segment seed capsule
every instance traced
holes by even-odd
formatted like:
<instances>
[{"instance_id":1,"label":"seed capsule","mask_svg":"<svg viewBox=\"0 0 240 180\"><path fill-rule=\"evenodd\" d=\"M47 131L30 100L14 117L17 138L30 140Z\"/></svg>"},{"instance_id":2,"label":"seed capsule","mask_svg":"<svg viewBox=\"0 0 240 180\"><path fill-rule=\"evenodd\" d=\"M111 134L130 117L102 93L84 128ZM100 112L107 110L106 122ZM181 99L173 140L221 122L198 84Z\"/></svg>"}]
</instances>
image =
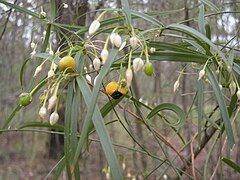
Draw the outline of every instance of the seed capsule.
<instances>
[{"instance_id":1,"label":"seed capsule","mask_svg":"<svg viewBox=\"0 0 240 180\"><path fill-rule=\"evenodd\" d=\"M127 69L126 72L125 76L126 78L127 86L129 87L131 84L133 77L133 73L131 69Z\"/></svg>"},{"instance_id":2,"label":"seed capsule","mask_svg":"<svg viewBox=\"0 0 240 180\"><path fill-rule=\"evenodd\" d=\"M119 49L120 52L124 47L125 47L127 42L125 40L121 45Z\"/></svg>"},{"instance_id":3,"label":"seed capsule","mask_svg":"<svg viewBox=\"0 0 240 180\"><path fill-rule=\"evenodd\" d=\"M88 74L86 76L86 80L89 81L87 82L91 84L92 82L91 76Z\"/></svg>"},{"instance_id":4,"label":"seed capsule","mask_svg":"<svg viewBox=\"0 0 240 180\"><path fill-rule=\"evenodd\" d=\"M22 106L26 106L30 104L32 100L32 97L30 93L23 93L20 95L19 104Z\"/></svg>"},{"instance_id":5,"label":"seed capsule","mask_svg":"<svg viewBox=\"0 0 240 180\"><path fill-rule=\"evenodd\" d=\"M173 87L174 94L178 89L180 84L178 79L174 84L174 89Z\"/></svg>"},{"instance_id":6,"label":"seed capsule","mask_svg":"<svg viewBox=\"0 0 240 180\"><path fill-rule=\"evenodd\" d=\"M50 124L53 125L57 123L59 119L59 116L57 112L55 110L50 116Z\"/></svg>"},{"instance_id":7,"label":"seed capsule","mask_svg":"<svg viewBox=\"0 0 240 180\"><path fill-rule=\"evenodd\" d=\"M240 100L240 90L238 90L237 93L238 100Z\"/></svg>"},{"instance_id":8,"label":"seed capsule","mask_svg":"<svg viewBox=\"0 0 240 180\"><path fill-rule=\"evenodd\" d=\"M147 62L145 65L144 70L145 74L149 76L152 76L153 72L153 64L151 62Z\"/></svg>"},{"instance_id":9,"label":"seed capsule","mask_svg":"<svg viewBox=\"0 0 240 180\"><path fill-rule=\"evenodd\" d=\"M53 70L52 69L48 71L48 78L50 78L54 76L55 74Z\"/></svg>"},{"instance_id":10,"label":"seed capsule","mask_svg":"<svg viewBox=\"0 0 240 180\"><path fill-rule=\"evenodd\" d=\"M120 47L122 43L121 36L117 34L116 34L113 40L113 44L117 47L119 48Z\"/></svg>"},{"instance_id":11,"label":"seed capsule","mask_svg":"<svg viewBox=\"0 0 240 180\"><path fill-rule=\"evenodd\" d=\"M106 60L107 62L108 56L109 54L107 49L103 49L101 53L101 54L102 63L105 64Z\"/></svg>"},{"instance_id":12,"label":"seed capsule","mask_svg":"<svg viewBox=\"0 0 240 180\"><path fill-rule=\"evenodd\" d=\"M100 26L100 22L98 20L94 20L91 24L89 28L89 35L93 35L99 28Z\"/></svg>"},{"instance_id":13,"label":"seed capsule","mask_svg":"<svg viewBox=\"0 0 240 180\"><path fill-rule=\"evenodd\" d=\"M57 100L57 97L58 96L54 95L48 100L48 110L50 110L54 108L56 104Z\"/></svg>"},{"instance_id":14,"label":"seed capsule","mask_svg":"<svg viewBox=\"0 0 240 180\"><path fill-rule=\"evenodd\" d=\"M39 115L42 120L46 120L47 118L47 110L45 106L42 106L39 111Z\"/></svg>"},{"instance_id":15,"label":"seed capsule","mask_svg":"<svg viewBox=\"0 0 240 180\"><path fill-rule=\"evenodd\" d=\"M198 80L202 79L205 74L205 70L203 68L201 71L200 69L199 76Z\"/></svg>"},{"instance_id":16,"label":"seed capsule","mask_svg":"<svg viewBox=\"0 0 240 180\"><path fill-rule=\"evenodd\" d=\"M132 36L130 39L130 44L132 48L136 47L138 44L138 38L136 36Z\"/></svg>"},{"instance_id":17,"label":"seed capsule","mask_svg":"<svg viewBox=\"0 0 240 180\"><path fill-rule=\"evenodd\" d=\"M133 69L134 73L135 73L139 71L143 68L144 64L143 60L140 58L135 58L133 61Z\"/></svg>"},{"instance_id":18,"label":"seed capsule","mask_svg":"<svg viewBox=\"0 0 240 180\"><path fill-rule=\"evenodd\" d=\"M116 33L111 33L110 37L110 41L113 45L114 43L114 39L116 35Z\"/></svg>"},{"instance_id":19,"label":"seed capsule","mask_svg":"<svg viewBox=\"0 0 240 180\"><path fill-rule=\"evenodd\" d=\"M42 65L39 65L36 69L34 74L34 78L35 77L40 73L42 69Z\"/></svg>"},{"instance_id":20,"label":"seed capsule","mask_svg":"<svg viewBox=\"0 0 240 180\"><path fill-rule=\"evenodd\" d=\"M235 94L237 89L236 85L234 81L232 81L229 86L231 95L234 95Z\"/></svg>"},{"instance_id":21,"label":"seed capsule","mask_svg":"<svg viewBox=\"0 0 240 180\"><path fill-rule=\"evenodd\" d=\"M101 63L100 59L96 57L97 58L94 58L93 62L93 66L96 71L98 71L100 68Z\"/></svg>"}]
</instances>

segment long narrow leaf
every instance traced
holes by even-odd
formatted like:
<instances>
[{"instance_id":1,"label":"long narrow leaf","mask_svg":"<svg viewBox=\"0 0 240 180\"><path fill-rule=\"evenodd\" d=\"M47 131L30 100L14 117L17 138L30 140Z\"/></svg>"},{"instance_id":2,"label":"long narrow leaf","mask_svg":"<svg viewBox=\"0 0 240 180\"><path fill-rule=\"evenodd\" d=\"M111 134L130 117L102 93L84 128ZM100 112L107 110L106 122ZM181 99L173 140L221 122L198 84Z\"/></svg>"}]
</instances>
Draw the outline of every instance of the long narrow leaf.
<instances>
[{"instance_id":1,"label":"long narrow leaf","mask_svg":"<svg viewBox=\"0 0 240 180\"><path fill-rule=\"evenodd\" d=\"M177 123L173 124L174 123L164 122L170 126L175 128L178 129L184 125L186 121L186 117L184 113L177 105L169 103L164 103L162 104L161 104L155 107L147 116L148 120L149 119L155 115L160 111L165 110L169 110L174 112L178 116L179 120Z\"/></svg>"},{"instance_id":2,"label":"long narrow leaf","mask_svg":"<svg viewBox=\"0 0 240 180\"><path fill-rule=\"evenodd\" d=\"M239 173L240 173L240 165L237 164L233 161L227 158L223 157L222 160L224 162L233 169Z\"/></svg>"},{"instance_id":3,"label":"long narrow leaf","mask_svg":"<svg viewBox=\"0 0 240 180\"><path fill-rule=\"evenodd\" d=\"M129 0L121 0L122 8L128 23L128 25L129 25L133 24L131 22L131 12L130 7L128 1Z\"/></svg>"},{"instance_id":4,"label":"long narrow leaf","mask_svg":"<svg viewBox=\"0 0 240 180\"><path fill-rule=\"evenodd\" d=\"M219 86L217 81L210 68L208 67L206 67L207 74L210 82L211 82L212 87L216 96L217 101L220 109L222 118L224 123L224 128L225 126L229 146L232 147L234 144L234 137L231 123L229 117L229 113L228 113L226 105L224 100Z\"/></svg>"},{"instance_id":5,"label":"long narrow leaf","mask_svg":"<svg viewBox=\"0 0 240 180\"><path fill-rule=\"evenodd\" d=\"M199 80L197 83L197 105L198 109L197 107L198 113L198 143L200 147L201 137L201 133L203 121L203 102L204 98L203 89L203 84L202 80Z\"/></svg>"},{"instance_id":6,"label":"long narrow leaf","mask_svg":"<svg viewBox=\"0 0 240 180\"><path fill-rule=\"evenodd\" d=\"M116 154L114 150L109 136L106 129L104 122L104 121L97 104L96 106L93 115L92 122L93 120L94 125L100 139L101 144L107 160L109 164L113 178L117 180L122 180L123 178L121 174L120 166L119 165ZM92 96L91 90L90 89L83 77L79 77L77 80L79 88L80 88L83 95L85 101L88 107L88 110L92 103L88 96Z\"/></svg>"}]
</instances>

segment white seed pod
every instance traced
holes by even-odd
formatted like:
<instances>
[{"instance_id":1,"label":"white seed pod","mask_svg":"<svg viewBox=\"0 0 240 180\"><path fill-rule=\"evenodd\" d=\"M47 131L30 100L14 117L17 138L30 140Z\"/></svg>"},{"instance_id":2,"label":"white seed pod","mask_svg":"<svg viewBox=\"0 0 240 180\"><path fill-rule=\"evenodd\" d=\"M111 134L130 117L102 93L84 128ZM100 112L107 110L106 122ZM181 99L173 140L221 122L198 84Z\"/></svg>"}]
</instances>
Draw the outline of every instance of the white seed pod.
<instances>
[{"instance_id":1,"label":"white seed pod","mask_svg":"<svg viewBox=\"0 0 240 180\"><path fill-rule=\"evenodd\" d=\"M94 58L93 62L93 66L96 71L98 71L100 68L101 63L100 59L96 57L97 58Z\"/></svg>"},{"instance_id":2,"label":"white seed pod","mask_svg":"<svg viewBox=\"0 0 240 180\"><path fill-rule=\"evenodd\" d=\"M240 100L240 90L238 90L236 94L237 94L238 100Z\"/></svg>"},{"instance_id":3,"label":"white seed pod","mask_svg":"<svg viewBox=\"0 0 240 180\"><path fill-rule=\"evenodd\" d=\"M91 84L92 82L91 76L88 74L86 76L86 80L89 81L87 82Z\"/></svg>"},{"instance_id":4,"label":"white seed pod","mask_svg":"<svg viewBox=\"0 0 240 180\"><path fill-rule=\"evenodd\" d=\"M231 95L234 95L237 89L236 85L234 81L232 81L229 86Z\"/></svg>"},{"instance_id":5,"label":"white seed pod","mask_svg":"<svg viewBox=\"0 0 240 180\"><path fill-rule=\"evenodd\" d=\"M127 69L126 72L125 77L126 75L126 80L128 88L130 85L131 85L133 77L133 73L131 69Z\"/></svg>"},{"instance_id":6,"label":"white seed pod","mask_svg":"<svg viewBox=\"0 0 240 180\"><path fill-rule=\"evenodd\" d=\"M63 4L63 8L66 9L68 8L68 4L64 3Z\"/></svg>"},{"instance_id":7,"label":"white seed pod","mask_svg":"<svg viewBox=\"0 0 240 180\"><path fill-rule=\"evenodd\" d=\"M139 71L144 67L144 63L142 59L140 58L135 58L133 61L133 69L134 73L135 73Z\"/></svg>"},{"instance_id":8,"label":"white seed pod","mask_svg":"<svg viewBox=\"0 0 240 180\"><path fill-rule=\"evenodd\" d=\"M54 73L53 69L50 69L48 72L48 78L50 78L54 76L55 75L55 71Z\"/></svg>"},{"instance_id":9,"label":"white seed pod","mask_svg":"<svg viewBox=\"0 0 240 180\"><path fill-rule=\"evenodd\" d=\"M35 48L36 44L33 42L31 42L30 46L33 50Z\"/></svg>"},{"instance_id":10,"label":"white seed pod","mask_svg":"<svg viewBox=\"0 0 240 180\"><path fill-rule=\"evenodd\" d=\"M201 80L205 74L205 70L203 68L201 71L200 69L198 80Z\"/></svg>"},{"instance_id":11,"label":"white seed pod","mask_svg":"<svg viewBox=\"0 0 240 180\"><path fill-rule=\"evenodd\" d=\"M163 178L165 180L169 179L167 178L169 177L165 174L164 173Z\"/></svg>"},{"instance_id":12,"label":"white seed pod","mask_svg":"<svg viewBox=\"0 0 240 180\"><path fill-rule=\"evenodd\" d=\"M173 92L175 93L178 89L180 84L178 79L174 84Z\"/></svg>"},{"instance_id":13,"label":"white seed pod","mask_svg":"<svg viewBox=\"0 0 240 180\"><path fill-rule=\"evenodd\" d=\"M123 161L122 165L122 169L125 170L126 169L126 165Z\"/></svg>"},{"instance_id":14,"label":"white seed pod","mask_svg":"<svg viewBox=\"0 0 240 180\"><path fill-rule=\"evenodd\" d=\"M99 28L100 26L100 22L98 20L94 20L91 24L89 28L89 35L93 35Z\"/></svg>"},{"instance_id":15,"label":"white seed pod","mask_svg":"<svg viewBox=\"0 0 240 180\"><path fill-rule=\"evenodd\" d=\"M98 75L94 78L94 87L97 81Z\"/></svg>"},{"instance_id":16,"label":"white seed pod","mask_svg":"<svg viewBox=\"0 0 240 180\"><path fill-rule=\"evenodd\" d=\"M132 36L130 39L130 44L133 48L137 46L138 45L138 41L139 41L137 37L136 36Z\"/></svg>"},{"instance_id":17,"label":"white seed pod","mask_svg":"<svg viewBox=\"0 0 240 180\"><path fill-rule=\"evenodd\" d=\"M222 87L223 88L221 84L219 84L220 91L221 89L222 91Z\"/></svg>"},{"instance_id":18,"label":"white seed pod","mask_svg":"<svg viewBox=\"0 0 240 180\"><path fill-rule=\"evenodd\" d=\"M156 50L156 48L152 47L150 49L150 53L154 53Z\"/></svg>"},{"instance_id":19,"label":"white seed pod","mask_svg":"<svg viewBox=\"0 0 240 180\"><path fill-rule=\"evenodd\" d=\"M121 36L117 34L116 34L114 38L113 39L113 44L117 47L119 48L120 47L122 43Z\"/></svg>"},{"instance_id":20,"label":"white seed pod","mask_svg":"<svg viewBox=\"0 0 240 180\"><path fill-rule=\"evenodd\" d=\"M49 121L51 125L53 125L57 123L59 119L59 116L57 112L55 110L50 116L50 120Z\"/></svg>"},{"instance_id":21,"label":"white seed pod","mask_svg":"<svg viewBox=\"0 0 240 180\"><path fill-rule=\"evenodd\" d=\"M107 49L103 49L101 53L102 64L103 63L104 65L106 61L107 61L109 53Z\"/></svg>"},{"instance_id":22,"label":"white seed pod","mask_svg":"<svg viewBox=\"0 0 240 180\"><path fill-rule=\"evenodd\" d=\"M39 65L36 69L34 74L34 78L35 77L40 73L42 69L42 65Z\"/></svg>"},{"instance_id":23,"label":"white seed pod","mask_svg":"<svg viewBox=\"0 0 240 180\"><path fill-rule=\"evenodd\" d=\"M52 95L48 101L48 110L50 110L54 108L56 104L57 100L57 96L55 95L53 95L53 97Z\"/></svg>"},{"instance_id":24,"label":"white seed pod","mask_svg":"<svg viewBox=\"0 0 240 180\"><path fill-rule=\"evenodd\" d=\"M91 70L93 70L93 65L91 63L89 66L90 71Z\"/></svg>"},{"instance_id":25,"label":"white seed pod","mask_svg":"<svg viewBox=\"0 0 240 180\"><path fill-rule=\"evenodd\" d=\"M46 18L46 12L43 11L39 13L41 14L39 15L41 19L42 17L42 19Z\"/></svg>"},{"instance_id":26,"label":"white seed pod","mask_svg":"<svg viewBox=\"0 0 240 180\"><path fill-rule=\"evenodd\" d=\"M42 120L46 120L47 118L47 110L45 106L42 106L39 111L39 116Z\"/></svg>"},{"instance_id":27,"label":"white seed pod","mask_svg":"<svg viewBox=\"0 0 240 180\"><path fill-rule=\"evenodd\" d=\"M110 41L113 45L114 43L114 39L116 35L116 33L111 33L110 37Z\"/></svg>"},{"instance_id":28,"label":"white seed pod","mask_svg":"<svg viewBox=\"0 0 240 180\"><path fill-rule=\"evenodd\" d=\"M120 52L124 47L125 47L127 42L125 40L121 45L119 49Z\"/></svg>"}]
</instances>

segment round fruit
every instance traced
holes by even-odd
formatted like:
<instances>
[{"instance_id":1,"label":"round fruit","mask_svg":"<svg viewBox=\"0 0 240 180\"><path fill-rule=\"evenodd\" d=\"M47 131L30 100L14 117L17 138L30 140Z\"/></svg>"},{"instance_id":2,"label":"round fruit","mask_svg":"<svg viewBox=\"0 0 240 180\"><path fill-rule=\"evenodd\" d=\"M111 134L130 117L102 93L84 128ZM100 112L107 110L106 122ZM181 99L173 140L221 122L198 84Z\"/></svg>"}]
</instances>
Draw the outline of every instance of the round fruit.
<instances>
[{"instance_id":1,"label":"round fruit","mask_svg":"<svg viewBox=\"0 0 240 180\"><path fill-rule=\"evenodd\" d=\"M113 81L109 83L108 83L106 87L106 93L114 99L118 99L127 93L127 88L126 86L118 85L120 84L114 81Z\"/></svg>"},{"instance_id":2,"label":"round fruit","mask_svg":"<svg viewBox=\"0 0 240 180\"><path fill-rule=\"evenodd\" d=\"M32 100L32 96L28 93L24 93L20 95L19 104L22 106L26 106L30 104Z\"/></svg>"},{"instance_id":3,"label":"round fruit","mask_svg":"<svg viewBox=\"0 0 240 180\"><path fill-rule=\"evenodd\" d=\"M152 76L153 72L153 64L151 62L147 62L145 65L144 70L145 74L149 76Z\"/></svg>"},{"instance_id":4,"label":"round fruit","mask_svg":"<svg viewBox=\"0 0 240 180\"><path fill-rule=\"evenodd\" d=\"M119 84L117 82L113 81L109 83L108 83L106 87L106 93L111 96L114 92L118 90L119 86Z\"/></svg>"},{"instance_id":5,"label":"round fruit","mask_svg":"<svg viewBox=\"0 0 240 180\"><path fill-rule=\"evenodd\" d=\"M58 66L61 71L65 71L66 69L66 72L71 73L69 72L74 72L76 68L76 63L75 59L70 56L66 56L64 57L59 61Z\"/></svg>"}]
</instances>

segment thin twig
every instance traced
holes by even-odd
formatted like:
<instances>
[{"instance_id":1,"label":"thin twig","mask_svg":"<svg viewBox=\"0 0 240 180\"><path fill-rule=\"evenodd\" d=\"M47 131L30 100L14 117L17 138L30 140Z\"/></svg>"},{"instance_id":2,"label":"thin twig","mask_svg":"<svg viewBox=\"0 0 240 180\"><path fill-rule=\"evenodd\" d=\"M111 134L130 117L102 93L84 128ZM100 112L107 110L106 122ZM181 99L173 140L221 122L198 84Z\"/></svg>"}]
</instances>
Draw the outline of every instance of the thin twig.
<instances>
[{"instance_id":1,"label":"thin twig","mask_svg":"<svg viewBox=\"0 0 240 180\"><path fill-rule=\"evenodd\" d=\"M9 11L6 21L5 21L3 30L0 36L0 42L6 30L7 25L9 21L10 16L11 16L12 11L12 7ZM14 3L15 5L17 2L17 0L15 0Z\"/></svg>"}]
</instances>

